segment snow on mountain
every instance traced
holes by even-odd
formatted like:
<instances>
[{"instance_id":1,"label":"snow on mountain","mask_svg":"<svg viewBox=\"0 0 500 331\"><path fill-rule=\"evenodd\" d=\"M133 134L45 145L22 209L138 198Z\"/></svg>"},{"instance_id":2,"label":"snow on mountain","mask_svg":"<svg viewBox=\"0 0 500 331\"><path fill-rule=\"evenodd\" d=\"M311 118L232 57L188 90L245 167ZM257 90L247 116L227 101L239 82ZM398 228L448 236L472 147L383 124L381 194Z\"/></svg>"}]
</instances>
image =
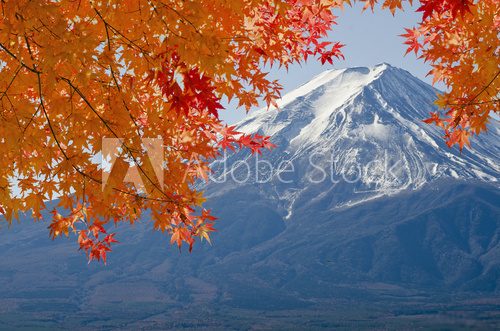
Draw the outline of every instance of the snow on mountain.
<instances>
[{"instance_id":1,"label":"snow on mountain","mask_svg":"<svg viewBox=\"0 0 500 331\"><path fill-rule=\"evenodd\" d=\"M392 195L406 189L417 189L426 183L445 178L484 181L498 183L500 176L500 146L498 136L500 125L491 122L489 133L473 138L472 147L461 152L455 147L451 149L446 146L440 129L422 122L435 107L433 103L439 91L403 70L384 63L370 68L361 67L326 71L282 98L279 103L280 109L258 110L237 125L239 130L248 133L258 132L272 137L277 149L260 157L261 164L246 151L229 157L224 167L220 163L216 173L227 180L224 190L248 184L257 184L266 196L270 195L279 201L288 216L292 213L293 206L297 201L305 199L302 203L324 198L328 199L328 209L350 206L385 195ZM241 160L247 163L242 167Z\"/></svg>"},{"instance_id":2,"label":"snow on mountain","mask_svg":"<svg viewBox=\"0 0 500 331\"><path fill-rule=\"evenodd\" d=\"M285 95L278 103L279 107L283 108L300 98L306 96L320 88L326 87L319 99L315 101L315 105L312 110L316 118L315 122L312 127L324 125L328 122L328 118L331 114L331 110L340 107L346 102L364 86L368 84L378 77L383 72L387 65L383 64L373 68L369 72L365 72L351 69L333 70L329 70L320 74L307 83ZM276 119L272 116L278 114L279 110L275 109L268 111L264 108L257 111L241 124L240 129L245 132L251 132L262 128L267 135L273 135L276 131L279 125L266 126L269 119Z\"/></svg>"}]
</instances>

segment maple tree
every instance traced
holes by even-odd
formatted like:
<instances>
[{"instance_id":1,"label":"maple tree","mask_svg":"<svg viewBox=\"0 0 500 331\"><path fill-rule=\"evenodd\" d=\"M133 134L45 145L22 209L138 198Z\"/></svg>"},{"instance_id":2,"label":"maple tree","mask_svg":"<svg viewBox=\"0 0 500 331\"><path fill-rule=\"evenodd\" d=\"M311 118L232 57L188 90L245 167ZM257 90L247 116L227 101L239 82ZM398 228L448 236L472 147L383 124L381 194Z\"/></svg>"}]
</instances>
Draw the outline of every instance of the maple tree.
<instances>
[{"instance_id":1,"label":"maple tree","mask_svg":"<svg viewBox=\"0 0 500 331\"><path fill-rule=\"evenodd\" d=\"M144 210L150 210L155 229L170 233L172 243L187 243L190 250L196 237L208 239L215 219L207 210L195 211L204 201L203 195L192 186L194 182L207 176L210 162L224 149L239 147L249 148L255 153L273 146L266 136L242 134L223 124L218 116L222 98L238 98L240 106L248 108L257 105L261 96L269 104L275 103L281 87L277 81L269 81L261 70L261 64L270 62L286 67L309 56L317 56L324 62L340 54L340 45L321 41L334 21L330 3L311 1L175 1L135 0L102 2L61 0L19 1L2 1L0 44L1 76L1 159L0 197L1 211L9 221L23 211L32 211L34 218L41 218L45 200L59 195L59 204L53 212L50 233L52 237L76 233L81 250L87 251L89 259L105 260L115 237L107 233L106 225L111 222L136 222ZM103 137L120 138L123 156L136 166L146 189L142 193L121 180L127 162L115 162L111 171L122 175L111 176L105 185L113 189L102 189L101 169L95 158L101 152ZM168 176L159 184L142 137L162 137L164 146L164 164ZM13 178L20 191L16 196L13 191Z\"/></svg>"},{"instance_id":2,"label":"maple tree","mask_svg":"<svg viewBox=\"0 0 500 331\"><path fill-rule=\"evenodd\" d=\"M332 63L335 58L342 58L342 44L324 40L336 20L332 10L352 3L347 0L253 0L231 1L214 0L182 1L134 0L114 1L38 0L2 0L0 22L0 110L1 114L0 211L9 222L23 212L31 211L34 218L41 219L46 200L59 197L58 205L52 212L50 233L53 238L74 233L89 259L104 260L116 239L105 229L111 222L136 222L145 210L150 210L155 229L171 234L171 241L180 247L185 242L191 249L197 237L207 239L214 228L215 217L203 207L204 195L193 186L196 181L208 177L210 163L225 149L248 148L255 154L273 146L268 137L240 133L220 120L221 99L238 99L238 107L253 108L262 100L269 106L275 106L281 87L278 81L270 80L262 68L265 63L285 67L314 57L323 63ZM494 0L473 2L466 0L422 0L418 10L423 12L422 23L405 34L410 51L420 52L422 57L432 65L435 79L444 81L451 89L439 97L438 104L444 109L445 115L433 114L430 120L445 128L448 142L463 145L472 131L478 133L485 129L490 111L498 111L498 55L499 3ZM120 138L120 159L113 164L107 182L103 182L101 165L95 160L103 151L102 138ZM142 139L161 137L163 142L163 170L169 174L159 181ZM130 162L135 168L145 188L141 191L122 180ZM381 6L394 12L402 7L403 0L384 0ZM377 0L366 0L366 8L374 8Z\"/></svg>"}]
</instances>

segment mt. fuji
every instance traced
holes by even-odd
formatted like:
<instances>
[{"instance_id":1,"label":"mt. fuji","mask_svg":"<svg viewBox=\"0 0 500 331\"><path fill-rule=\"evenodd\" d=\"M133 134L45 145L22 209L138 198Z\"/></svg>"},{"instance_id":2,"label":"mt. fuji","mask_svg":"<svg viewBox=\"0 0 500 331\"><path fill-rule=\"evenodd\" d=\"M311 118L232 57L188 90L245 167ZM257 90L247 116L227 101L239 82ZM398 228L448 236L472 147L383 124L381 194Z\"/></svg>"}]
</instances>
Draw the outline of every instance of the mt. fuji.
<instances>
[{"instance_id":1,"label":"mt. fuji","mask_svg":"<svg viewBox=\"0 0 500 331\"><path fill-rule=\"evenodd\" d=\"M55 327L78 329L322 329L413 329L420 328L451 329L470 326L480 329L498 329L500 300L500 126L493 118L488 133L472 138L472 148L461 151L445 146L442 130L422 122L435 107L436 90L405 71L384 63L370 68L353 68L327 71L282 98L277 109L255 111L236 126L239 131L269 135L276 148L257 156L242 150L213 163L214 173L209 183L199 185L206 191L207 205L218 218L211 245L205 242L195 245L192 254L169 247L168 237L152 230L147 218L142 223L116 228L118 243L108 258L108 266L88 265L73 241L49 241L46 232L47 222L34 223L26 216L9 230L0 227L0 304L0 329Z\"/></svg>"},{"instance_id":2,"label":"mt. fuji","mask_svg":"<svg viewBox=\"0 0 500 331\"><path fill-rule=\"evenodd\" d=\"M261 158L270 162L271 166L255 168L256 162L248 162L251 168L232 165L240 160L250 160L249 152L242 152L228 158L226 163L219 166L216 178L224 177L237 182L259 182L258 175L266 179L266 192L281 201L283 207L291 212L294 203L304 197L308 201L329 198L328 208L344 207L385 195L392 195L406 189L417 189L427 183L442 179L476 180L494 183L498 183L500 171L500 146L498 138L500 127L497 122L490 125L490 133L474 138L472 149L461 152L456 148L450 149L445 144L442 130L421 122L437 109L432 105L438 91L414 77L410 73L384 63L371 68L354 68L326 71L309 82L283 97L279 104L280 109L256 111L238 125L238 129L247 133L259 133L270 136L278 148ZM280 174L283 170L292 180L282 180ZM275 173L268 173L271 168Z\"/></svg>"}]
</instances>

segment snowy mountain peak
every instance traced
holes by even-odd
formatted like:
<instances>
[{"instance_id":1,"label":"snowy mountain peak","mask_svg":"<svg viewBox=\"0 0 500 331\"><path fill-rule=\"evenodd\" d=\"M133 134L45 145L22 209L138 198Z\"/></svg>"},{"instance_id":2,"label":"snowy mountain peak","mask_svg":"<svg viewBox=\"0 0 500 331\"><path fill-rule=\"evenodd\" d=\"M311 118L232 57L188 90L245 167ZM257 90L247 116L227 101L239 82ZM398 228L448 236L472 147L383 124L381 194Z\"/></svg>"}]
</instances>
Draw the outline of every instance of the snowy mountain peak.
<instances>
[{"instance_id":1,"label":"snowy mountain peak","mask_svg":"<svg viewBox=\"0 0 500 331\"><path fill-rule=\"evenodd\" d=\"M498 137L498 123L493 123L490 132L474 138L472 149L461 152L456 148L447 148L440 129L422 122L431 111L437 111L434 102L438 91L404 70L383 63L370 68L360 67L325 71L295 90L285 95L280 102L280 109L258 110L239 124L238 129L245 132L258 132L270 136L278 148L263 156L272 168L265 173L269 181L262 184L258 177L262 178L259 168L251 163L246 167L231 170L231 163L251 159L249 152L241 152L229 158L229 169L219 171L230 172L236 186L256 184L269 194L269 189L283 203L287 213L291 213L297 201L327 199L331 208L348 206L383 195L394 194L406 189L416 189L427 183L440 179L478 180L498 183L500 176L500 145ZM293 170L287 169L289 179L282 181L280 166L284 162L292 163ZM249 171L255 176L247 176L242 172ZM242 183L240 179L249 177Z\"/></svg>"},{"instance_id":2,"label":"snowy mountain peak","mask_svg":"<svg viewBox=\"0 0 500 331\"><path fill-rule=\"evenodd\" d=\"M382 63L371 67L357 67L325 71L316 76L308 82L294 90L284 95L278 102L279 108L294 108L299 111L304 111L292 106L305 100L314 102L310 110L317 117L328 117L336 108L341 106L354 96L360 93L363 88L382 77L385 72L394 70L395 69L407 73L402 70L395 68L386 63ZM260 130L269 135L273 135L278 128L269 125L269 120L276 118L281 119L280 110L274 108L268 109L264 108L254 112L239 124L239 129L244 132L252 132ZM317 98L320 94L321 98Z\"/></svg>"}]
</instances>

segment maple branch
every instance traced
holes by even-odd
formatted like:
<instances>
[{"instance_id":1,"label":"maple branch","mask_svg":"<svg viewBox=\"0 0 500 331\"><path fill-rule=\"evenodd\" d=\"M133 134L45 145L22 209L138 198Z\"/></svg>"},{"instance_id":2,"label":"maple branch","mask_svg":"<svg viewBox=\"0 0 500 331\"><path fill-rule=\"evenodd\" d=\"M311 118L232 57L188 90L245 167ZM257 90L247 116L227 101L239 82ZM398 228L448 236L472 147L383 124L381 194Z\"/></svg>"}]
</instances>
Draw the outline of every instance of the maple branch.
<instances>
[{"instance_id":1,"label":"maple branch","mask_svg":"<svg viewBox=\"0 0 500 331\"><path fill-rule=\"evenodd\" d=\"M61 40L62 38L51 30L41 19L38 19L38 20L42 25L42 27L48 30L50 35L51 35L57 39Z\"/></svg>"},{"instance_id":2,"label":"maple branch","mask_svg":"<svg viewBox=\"0 0 500 331\"><path fill-rule=\"evenodd\" d=\"M59 139L58 139L46 110L43 96L42 91L42 86L40 74L39 73L37 74L38 88L40 102L40 106L43 112L52 135L59 149L67 161L70 161L70 159L61 145ZM76 171L81 172L78 168L71 163L73 167L74 167Z\"/></svg>"},{"instance_id":3,"label":"maple branch","mask_svg":"<svg viewBox=\"0 0 500 331\"><path fill-rule=\"evenodd\" d=\"M65 158L71 165L74 170L85 178L87 178L95 182L100 185L102 185L102 181L83 171L73 164L68 156L66 152L62 147L59 141L53 128L50 120L43 104L42 98L40 98L41 102L40 105L41 105L48 124L49 128L58 148L61 152ZM157 201L167 203L177 204L177 202L169 198L168 200L164 199L152 198L148 197L135 193L127 191L114 187L112 189L120 193L121 193L145 200ZM39 84L39 88L41 88L41 84Z\"/></svg>"},{"instance_id":4,"label":"maple branch","mask_svg":"<svg viewBox=\"0 0 500 331\"><path fill-rule=\"evenodd\" d=\"M105 25L105 29L107 38L108 50L112 51L111 50L111 41L109 33L109 24L103 17L97 9L95 9L95 11ZM125 100L123 100L123 98L120 93L120 96L122 100L122 102L128 113L132 121L136 128L138 135L140 135L140 129L135 119L132 115L130 110L126 104ZM112 64L110 64L109 67L111 75L119 92L122 92L121 91L120 84L119 84L114 71Z\"/></svg>"},{"instance_id":5,"label":"maple branch","mask_svg":"<svg viewBox=\"0 0 500 331\"><path fill-rule=\"evenodd\" d=\"M19 65L13 77L6 88L5 91L2 92L2 97L1 95L0 100L1 102L3 98L7 93L7 92L13 83L19 72L22 67L23 66Z\"/></svg>"},{"instance_id":6,"label":"maple branch","mask_svg":"<svg viewBox=\"0 0 500 331\"><path fill-rule=\"evenodd\" d=\"M196 32L198 34L201 36L203 36L202 34L193 23L178 11L174 8L170 6L167 4L162 3L162 5L169 9L178 15L183 23L187 22L189 25L193 27L193 28Z\"/></svg>"},{"instance_id":7,"label":"maple branch","mask_svg":"<svg viewBox=\"0 0 500 331\"><path fill-rule=\"evenodd\" d=\"M105 26L105 28L107 39L108 50L112 51L111 50L111 42L109 33L108 24L102 17L98 11L96 9L96 12L103 22Z\"/></svg>"},{"instance_id":8,"label":"maple branch","mask_svg":"<svg viewBox=\"0 0 500 331\"><path fill-rule=\"evenodd\" d=\"M36 69L31 67L26 64L21 60L14 54L8 49L0 42L0 48L1 48L8 54L13 58L20 63L20 65L27 69L28 70L36 74L40 74L41 72Z\"/></svg>"},{"instance_id":9,"label":"maple branch","mask_svg":"<svg viewBox=\"0 0 500 331\"><path fill-rule=\"evenodd\" d=\"M12 112L13 112L16 119L17 124L20 129L22 126L20 122L18 115L17 117L17 112L15 110L14 104L12 102L9 96L10 95L5 95L11 106ZM2 117L5 118L3 115L2 113Z\"/></svg>"},{"instance_id":10,"label":"maple branch","mask_svg":"<svg viewBox=\"0 0 500 331\"><path fill-rule=\"evenodd\" d=\"M454 123L454 127L457 127L462 119L463 113L464 108L468 106L481 104L481 102L477 103L474 103L474 99L475 100L490 87L493 82L500 76L500 69L489 82L489 83L485 86L468 102L464 104L459 105L460 109L460 111L459 115L455 118Z\"/></svg>"},{"instance_id":11,"label":"maple branch","mask_svg":"<svg viewBox=\"0 0 500 331\"><path fill-rule=\"evenodd\" d=\"M139 137L140 135L140 128L136 120L132 114L131 110L129 108L126 103L121 94L120 95L122 102L131 120L136 128L136 130Z\"/></svg>"},{"instance_id":12,"label":"maple branch","mask_svg":"<svg viewBox=\"0 0 500 331\"><path fill-rule=\"evenodd\" d=\"M97 179L83 171L73 164L66 152L62 147L53 127L47 112L44 101L42 90L41 76L42 72L36 69L36 65L32 68L27 65L22 61L18 59L16 55L9 50L0 42L0 47L13 58L19 62L21 66L36 74L37 77L38 89L40 101L39 107L28 124L24 129L25 131L40 108L43 112L52 135L58 148L66 159L71 165L74 170L81 175L92 180L93 181L102 185L102 181ZM126 191L113 187L114 190L124 194L130 195L140 199L157 201L175 204L179 204L177 202L169 198L164 192L160 190L169 200L145 197L138 194ZM107 124L91 105L78 88L76 88L67 78L59 77L67 82L82 98L87 104L106 125ZM139 169L144 172L144 170L136 163ZM126 145L125 147L131 154L130 150ZM151 179L145 174L146 178L151 181ZM131 155L135 162L137 162L135 158ZM109 129L112 129L108 126Z\"/></svg>"},{"instance_id":13,"label":"maple branch","mask_svg":"<svg viewBox=\"0 0 500 331\"><path fill-rule=\"evenodd\" d=\"M487 85L474 97L470 100L469 104L479 97L480 95L486 91L489 87L500 75L500 70L499 70Z\"/></svg>"},{"instance_id":14,"label":"maple branch","mask_svg":"<svg viewBox=\"0 0 500 331\"><path fill-rule=\"evenodd\" d=\"M155 5L149 0L148 1L149 5L151 6L154 12L159 18L167 30L167 31L171 33L175 36L182 39L186 40L188 39L184 37L179 35L170 29L167 23L163 18L163 17L158 11Z\"/></svg>"},{"instance_id":15,"label":"maple branch","mask_svg":"<svg viewBox=\"0 0 500 331\"><path fill-rule=\"evenodd\" d=\"M459 106L463 107L471 105L479 105L491 103L500 103L500 100L498 99L494 99L492 100L479 102L475 102L463 103L462 104L458 103L448 103L445 105L450 106Z\"/></svg>"},{"instance_id":16,"label":"maple branch","mask_svg":"<svg viewBox=\"0 0 500 331\"><path fill-rule=\"evenodd\" d=\"M80 90L80 89L73 84L69 79L62 77L60 78L67 82L71 88L73 88L75 91L82 99L92 111L99 119L113 136L118 139L121 139L116 132L112 129L108 123L97 111L90 102ZM137 159L134 154L132 149L122 141L122 146L126 149L127 153L132 159L134 163L149 182L161 193L168 198L170 197L159 187L155 181L153 181L142 167Z\"/></svg>"},{"instance_id":17,"label":"maple branch","mask_svg":"<svg viewBox=\"0 0 500 331\"><path fill-rule=\"evenodd\" d=\"M36 64L34 64L33 69L35 69L36 71L37 78L38 90L40 102L40 106L44 114L48 124L49 128L54 139L59 149L67 160L69 161L69 157L67 156L66 152L62 147L56 135L49 117L48 116L45 105L42 91L41 72L37 70L36 70ZM32 55L30 46L27 38L25 35L25 42L26 40L28 50L33 61L33 55Z\"/></svg>"},{"instance_id":18,"label":"maple branch","mask_svg":"<svg viewBox=\"0 0 500 331\"><path fill-rule=\"evenodd\" d=\"M41 105L39 105L36 110L30 118L30 119L26 125L23 130L23 135L24 135L26 131L34 119L35 117L38 113L41 107L39 106Z\"/></svg>"},{"instance_id":19,"label":"maple branch","mask_svg":"<svg viewBox=\"0 0 500 331\"><path fill-rule=\"evenodd\" d=\"M154 59L145 50L127 37L117 29L104 19L100 12L95 8L94 9L96 13L105 24L110 29L116 34L120 36L126 40L129 44L130 45L136 47L145 57L149 57L150 59Z\"/></svg>"}]
</instances>

